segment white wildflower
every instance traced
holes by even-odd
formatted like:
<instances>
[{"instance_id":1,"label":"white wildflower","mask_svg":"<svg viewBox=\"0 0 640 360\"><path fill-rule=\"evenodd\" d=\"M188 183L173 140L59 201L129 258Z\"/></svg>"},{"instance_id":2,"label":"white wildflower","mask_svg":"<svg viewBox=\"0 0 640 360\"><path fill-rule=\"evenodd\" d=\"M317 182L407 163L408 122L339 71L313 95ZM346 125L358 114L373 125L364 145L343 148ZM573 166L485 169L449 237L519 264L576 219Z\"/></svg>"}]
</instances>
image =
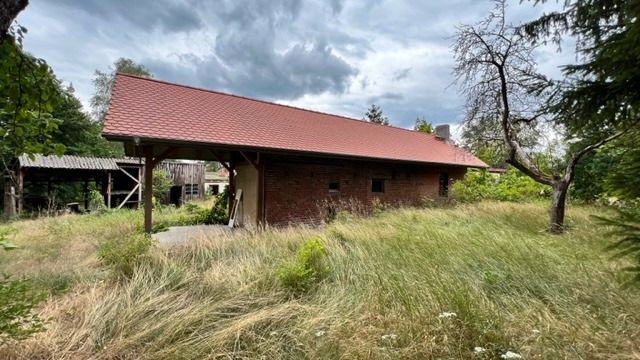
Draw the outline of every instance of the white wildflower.
<instances>
[{"instance_id":1,"label":"white wildflower","mask_svg":"<svg viewBox=\"0 0 640 360\"><path fill-rule=\"evenodd\" d=\"M394 334L390 334L386 335L382 335L381 338L383 340L396 340L398 337L398 335Z\"/></svg>"},{"instance_id":2,"label":"white wildflower","mask_svg":"<svg viewBox=\"0 0 640 360\"><path fill-rule=\"evenodd\" d=\"M474 346L474 353L478 354L486 352L487 349L483 347L476 346L475 348Z\"/></svg>"},{"instance_id":3,"label":"white wildflower","mask_svg":"<svg viewBox=\"0 0 640 360\"><path fill-rule=\"evenodd\" d=\"M317 337L321 337L325 335L326 333L326 331L320 330L322 331L317 331L315 335Z\"/></svg>"},{"instance_id":4,"label":"white wildflower","mask_svg":"<svg viewBox=\"0 0 640 360\"><path fill-rule=\"evenodd\" d=\"M458 315L454 312L443 312L437 317L441 319L446 319L455 317Z\"/></svg>"},{"instance_id":5,"label":"white wildflower","mask_svg":"<svg viewBox=\"0 0 640 360\"><path fill-rule=\"evenodd\" d=\"M501 355L501 358L506 359L522 359L522 356L519 354L514 352L508 351L506 353Z\"/></svg>"}]
</instances>

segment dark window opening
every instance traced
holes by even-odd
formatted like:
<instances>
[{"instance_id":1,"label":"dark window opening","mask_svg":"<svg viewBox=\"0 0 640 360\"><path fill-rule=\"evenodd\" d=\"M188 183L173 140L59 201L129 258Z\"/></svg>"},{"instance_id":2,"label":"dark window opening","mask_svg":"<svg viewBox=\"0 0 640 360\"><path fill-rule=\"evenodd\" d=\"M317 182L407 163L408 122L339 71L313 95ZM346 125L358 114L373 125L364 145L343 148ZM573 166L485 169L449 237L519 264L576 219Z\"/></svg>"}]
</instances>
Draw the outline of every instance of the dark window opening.
<instances>
[{"instance_id":1,"label":"dark window opening","mask_svg":"<svg viewBox=\"0 0 640 360\"><path fill-rule=\"evenodd\" d=\"M449 177L447 173L442 173L440 174L439 183L439 196L444 197L448 197L449 183Z\"/></svg>"},{"instance_id":2,"label":"dark window opening","mask_svg":"<svg viewBox=\"0 0 640 360\"><path fill-rule=\"evenodd\" d=\"M210 185L209 189L209 193L212 195L217 195L219 193L220 189L219 190L219 185L215 184L217 185Z\"/></svg>"},{"instance_id":3,"label":"dark window opening","mask_svg":"<svg viewBox=\"0 0 640 360\"><path fill-rule=\"evenodd\" d=\"M329 185L329 192L339 192L340 190L340 183L338 182L330 182Z\"/></svg>"},{"instance_id":4,"label":"dark window opening","mask_svg":"<svg viewBox=\"0 0 640 360\"><path fill-rule=\"evenodd\" d=\"M384 179L372 179L371 186L371 191L375 193L384 193L385 191L385 183Z\"/></svg>"}]
</instances>

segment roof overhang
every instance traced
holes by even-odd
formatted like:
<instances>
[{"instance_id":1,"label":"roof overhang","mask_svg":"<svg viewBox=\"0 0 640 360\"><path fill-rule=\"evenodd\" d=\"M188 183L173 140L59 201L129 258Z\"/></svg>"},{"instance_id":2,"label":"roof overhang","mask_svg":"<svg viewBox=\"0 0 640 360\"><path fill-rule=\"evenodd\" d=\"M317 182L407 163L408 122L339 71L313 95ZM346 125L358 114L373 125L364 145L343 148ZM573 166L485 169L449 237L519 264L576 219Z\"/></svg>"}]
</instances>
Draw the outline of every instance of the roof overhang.
<instances>
[{"instance_id":1,"label":"roof overhang","mask_svg":"<svg viewBox=\"0 0 640 360\"><path fill-rule=\"evenodd\" d=\"M238 145L196 142L174 139L164 139L103 133L104 137L109 140L123 142L126 156L143 157L143 147L152 145L152 153L154 157L169 153L168 158L211 161L231 161L233 152L255 152L285 156L300 156L314 158L326 158L375 162L400 163L416 165L435 165L470 168L486 168L478 165L458 163L410 161L402 159L355 156L317 152Z\"/></svg>"}]
</instances>

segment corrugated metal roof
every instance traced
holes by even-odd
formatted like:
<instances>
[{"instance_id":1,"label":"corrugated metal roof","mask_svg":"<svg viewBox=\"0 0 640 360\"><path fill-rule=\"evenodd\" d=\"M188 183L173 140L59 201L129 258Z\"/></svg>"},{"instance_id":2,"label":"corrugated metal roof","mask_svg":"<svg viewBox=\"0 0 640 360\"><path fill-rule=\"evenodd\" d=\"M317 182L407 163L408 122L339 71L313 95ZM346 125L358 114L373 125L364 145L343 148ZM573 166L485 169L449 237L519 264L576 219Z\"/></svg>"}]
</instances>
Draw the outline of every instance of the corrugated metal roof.
<instances>
[{"instance_id":1,"label":"corrugated metal roof","mask_svg":"<svg viewBox=\"0 0 640 360\"><path fill-rule=\"evenodd\" d=\"M117 74L103 130L105 136L114 138L135 137L169 141L192 142L203 144L244 146L261 149L347 156L367 158L457 165L475 167L488 167L484 162L462 149L437 139L434 135L388 126L379 125L335 115L313 111L150 79L121 74Z\"/></svg>"},{"instance_id":2,"label":"corrugated metal roof","mask_svg":"<svg viewBox=\"0 0 640 360\"><path fill-rule=\"evenodd\" d=\"M26 155L22 155L18 158L21 167L28 168L72 169L85 170L118 170L119 168L118 163L133 163L133 159L100 158L98 157L88 157L68 155L59 156L51 155L46 156L41 154L35 154L33 159ZM135 163L137 164L137 158Z\"/></svg>"}]
</instances>

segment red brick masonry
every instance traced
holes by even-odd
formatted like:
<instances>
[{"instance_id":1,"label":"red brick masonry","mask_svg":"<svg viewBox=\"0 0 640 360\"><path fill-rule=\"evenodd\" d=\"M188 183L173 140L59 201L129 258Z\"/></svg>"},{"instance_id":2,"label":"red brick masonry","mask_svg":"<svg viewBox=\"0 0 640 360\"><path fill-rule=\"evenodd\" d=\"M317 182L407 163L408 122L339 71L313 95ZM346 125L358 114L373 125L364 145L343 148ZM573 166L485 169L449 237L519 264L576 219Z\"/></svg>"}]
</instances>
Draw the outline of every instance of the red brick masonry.
<instances>
[{"instance_id":1,"label":"red brick masonry","mask_svg":"<svg viewBox=\"0 0 640 360\"><path fill-rule=\"evenodd\" d=\"M302 160L280 158L280 159L269 158L265 166L265 207L267 223L274 225L286 224L290 222L305 222L319 220L321 216L319 204L326 200L338 201L343 200L354 200L365 206L369 206L377 199L382 203L396 205L416 205L426 198L439 198L440 174L447 173L450 183L463 177L466 171L465 167L421 165L328 159ZM380 179L384 181L384 192L372 192L372 179ZM330 190L330 184L334 187L338 183L339 190Z\"/></svg>"}]
</instances>

